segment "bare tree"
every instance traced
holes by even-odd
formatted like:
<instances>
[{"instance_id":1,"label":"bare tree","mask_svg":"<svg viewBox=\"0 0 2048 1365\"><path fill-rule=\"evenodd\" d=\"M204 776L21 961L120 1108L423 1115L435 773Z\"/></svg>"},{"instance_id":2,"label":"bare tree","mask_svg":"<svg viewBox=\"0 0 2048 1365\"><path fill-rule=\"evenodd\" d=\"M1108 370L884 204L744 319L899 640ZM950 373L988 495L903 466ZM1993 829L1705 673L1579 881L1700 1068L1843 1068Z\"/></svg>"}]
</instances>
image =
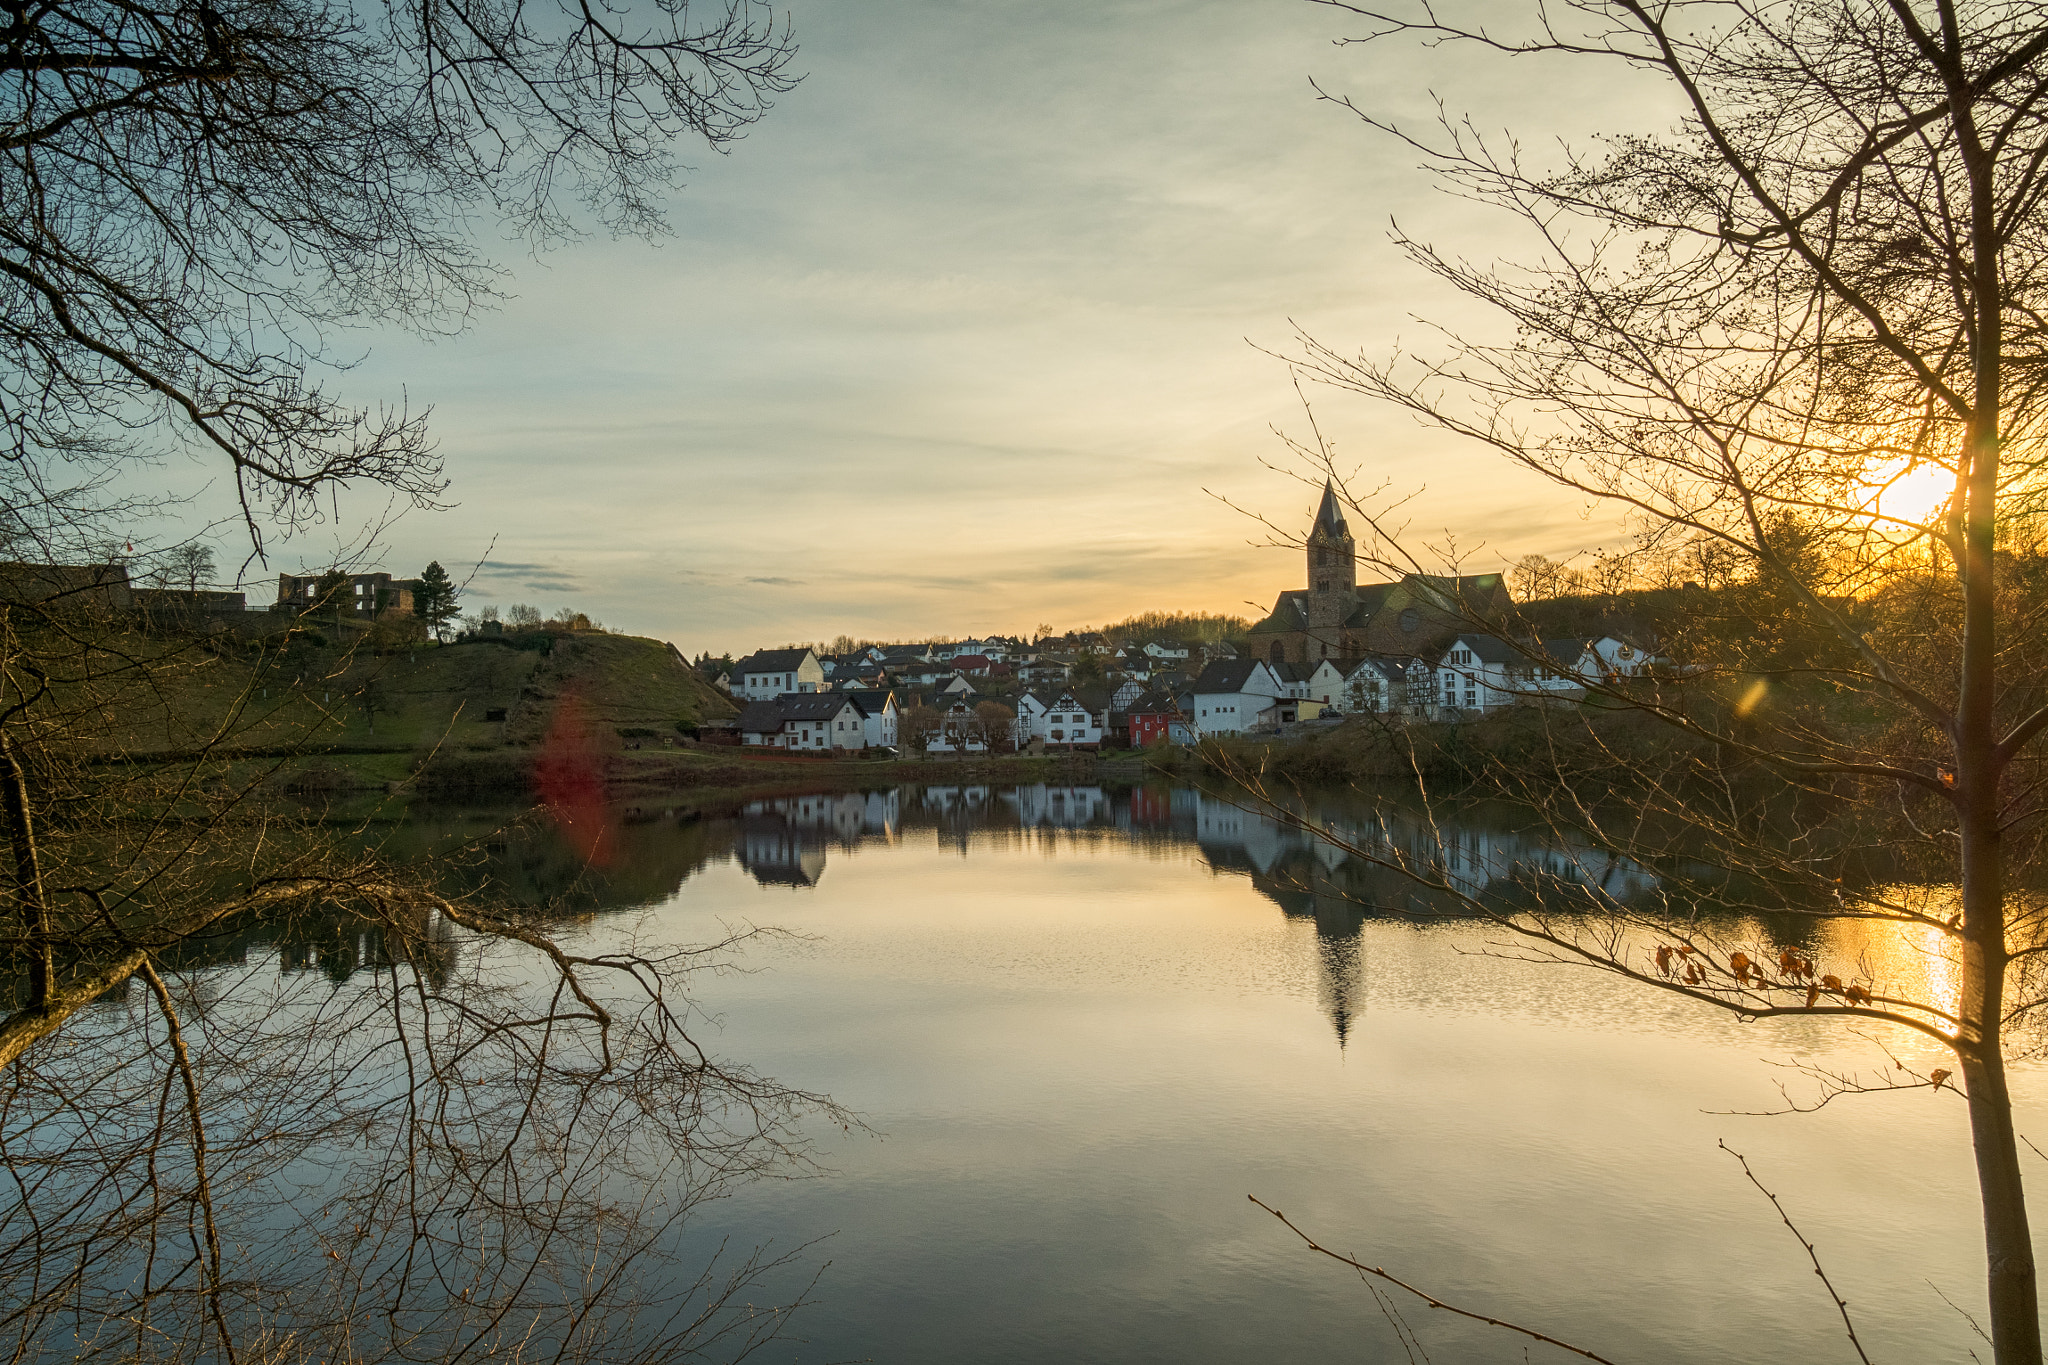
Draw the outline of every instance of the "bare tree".
<instances>
[{"instance_id":1,"label":"bare tree","mask_svg":"<svg viewBox=\"0 0 2048 1365\"><path fill-rule=\"evenodd\" d=\"M198 541L188 541L173 547L165 555L158 571L165 585L196 595L204 585L210 583L216 571L215 554L212 546Z\"/></svg>"},{"instance_id":2,"label":"bare tree","mask_svg":"<svg viewBox=\"0 0 2048 1365\"><path fill-rule=\"evenodd\" d=\"M787 84L788 32L755 0L337 7L314 0L207 0L195 5L61 0L0 22L0 198L0 525L16 563L0 574L0 812L11 994L0 1028L0 1324L14 1359L294 1360L548 1357L629 1360L748 1354L784 1321L751 1305L776 1257L678 1271L676 1233L697 1201L756 1171L802 1160L796 1120L814 1101L715 1058L693 1037L687 982L719 953L661 946L447 891L279 790L306 778L274 755L333 740L346 718L354 643L301 629L355 613L342 568L322 576L311 611L253 642L187 635L126 608L126 577L98 570L156 508L109 492L132 459L186 444L231 470L252 553L332 509L320 496L365 484L406 504L436 506L447 484L420 411L347 407L329 391L338 328L366 321L444 333L491 300L496 271L474 245L485 222L538 249L575 235L580 215L609 230L656 232L679 136L718 149L743 133ZM309 937L369 969L313 984L278 967Z\"/></svg>"},{"instance_id":3,"label":"bare tree","mask_svg":"<svg viewBox=\"0 0 2048 1365\"><path fill-rule=\"evenodd\" d=\"M741 135L788 83L789 36L756 0L705 0L604 8L498 0L354 10L306 0L214 0L202 5L63 0L17 11L0 32L0 181L0 366L10 375L0 419L6 453L55 487L68 469L105 470L154 429L213 452L231 468L251 538L311 516L324 489L367 481L422 506L434 505L446 484L420 412L352 409L334 399L321 376L334 323L372 319L432 331L454 328L493 292L494 268L477 253L470 227L485 214L538 246L575 234L575 190L608 228L654 232L679 135L719 148Z\"/></svg>"},{"instance_id":4,"label":"bare tree","mask_svg":"<svg viewBox=\"0 0 2048 1365\"><path fill-rule=\"evenodd\" d=\"M1524 601L1546 600L1559 596L1566 566L1556 562L1541 554L1528 554L1518 561L1509 576L1517 597Z\"/></svg>"},{"instance_id":5,"label":"bare tree","mask_svg":"<svg viewBox=\"0 0 2048 1365\"><path fill-rule=\"evenodd\" d=\"M1419 152L1454 191L1512 214L1530 233L1526 260L1494 267L1400 236L1417 263L1515 324L1511 345L1451 337L1446 355L1373 360L1305 340L1301 368L1324 381L1394 402L1577 493L1603 499L1735 566L1680 651L1700 671L1649 685L1595 684L1610 701L1666 730L1662 743L1629 751L1609 732L1560 733L1551 771L1495 778L1591 839L1603 855L1656 858L1679 846L1676 827L1742 880L1749 907L1816 921L1845 915L1935 937L1962 983L1954 1000L1899 994L1798 942L1727 941L1716 928L1574 892L1517 915L1488 910L1543 957L1589 963L1749 1018L1815 1014L1884 1022L1951 1047L1970 1118L1984 1224L1990 1333L2000 1365L2041 1361L2036 1271L2006 1071L2007 1051L2032 1039L2041 995L2040 735L2048 720L2042 555L2030 539L2040 504L2048 306L2048 9L1944 0L1819 0L1789 5L1585 0L1532 13L1521 36L1458 23L1442 11L1320 0L1370 22L1372 41L1404 36L1503 54L1624 67L1665 80L1686 113L1673 135L1624 134L1540 167L1450 115L1429 133L1359 116ZM1592 796L1594 753L1610 791L1619 757L1635 770L1625 813ZM1851 870L1877 852L1923 889L1900 893ZM1940 1087L1949 1071L1903 1083Z\"/></svg>"}]
</instances>

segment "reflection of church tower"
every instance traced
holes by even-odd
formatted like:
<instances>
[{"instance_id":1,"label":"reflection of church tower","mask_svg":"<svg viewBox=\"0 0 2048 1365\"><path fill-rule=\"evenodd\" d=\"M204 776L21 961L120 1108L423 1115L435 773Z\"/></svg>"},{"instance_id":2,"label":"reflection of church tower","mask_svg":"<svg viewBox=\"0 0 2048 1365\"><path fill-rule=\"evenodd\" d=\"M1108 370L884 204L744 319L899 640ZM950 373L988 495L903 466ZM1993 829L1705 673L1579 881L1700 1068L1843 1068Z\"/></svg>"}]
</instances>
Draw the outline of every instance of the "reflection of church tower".
<instances>
[{"instance_id":1,"label":"reflection of church tower","mask_svg":"<svg viewBox=\"0 0 2048 1365\"><path fill-rule=\"evenodd\" d=\"M1307 598L1307 624L1311 630L1335 629L1341 626L1355 605L1356 570L1355 545L1332 484L1326 481L1323 498L1306 543L1309 591Z\"/></svg>"},{"instance_id":2,"label":"reflection of church tower","mask_svg":"<svg viewBox=\"0 0 2048 1365\"><path fill-rule=\"evenodd\" d=\"M1366 1004L1362 932L1363 912L1357 905L1332 895L1316 896L1316 920L1319 1002L1332 1021L1341 1050L1346 1046L1353 1019L1364 1012Z\"/></svg>"}]
</instances>

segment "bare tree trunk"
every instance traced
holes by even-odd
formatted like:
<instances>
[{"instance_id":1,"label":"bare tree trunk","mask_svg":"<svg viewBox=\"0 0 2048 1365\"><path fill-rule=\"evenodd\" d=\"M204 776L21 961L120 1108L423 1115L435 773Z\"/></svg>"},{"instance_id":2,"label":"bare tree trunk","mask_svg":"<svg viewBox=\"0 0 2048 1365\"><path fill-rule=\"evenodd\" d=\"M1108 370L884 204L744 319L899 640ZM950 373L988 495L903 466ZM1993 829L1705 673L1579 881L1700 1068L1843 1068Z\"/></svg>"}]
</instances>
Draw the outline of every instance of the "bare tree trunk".
<instances>
[{"instance_id":1,"label":"bare tree trunk","mask_svg":"<svg viewBox=\"0 0 2048 1365\"><path fill-rule=\"evenodd\" d=\"M1964 980L1962 1052L1986 1240L1987 1288L1994 1356L1999 1365L2042 1365L2037 1279L2003 1050L2004 995L2008 956L2000 791L2005 763L1997 730L1996 514L2003 411L2004 283L1994 164L1977 126L1976 93L1967 72L1954 0L1941 0L1941 41L1909 22L1907 28L1942 75L1949 94L1957 145L1970 185L1972 409L1950 528L1962 578L1964 631L1954 732L1962 891Z\"/></svg>"}]
</instances>

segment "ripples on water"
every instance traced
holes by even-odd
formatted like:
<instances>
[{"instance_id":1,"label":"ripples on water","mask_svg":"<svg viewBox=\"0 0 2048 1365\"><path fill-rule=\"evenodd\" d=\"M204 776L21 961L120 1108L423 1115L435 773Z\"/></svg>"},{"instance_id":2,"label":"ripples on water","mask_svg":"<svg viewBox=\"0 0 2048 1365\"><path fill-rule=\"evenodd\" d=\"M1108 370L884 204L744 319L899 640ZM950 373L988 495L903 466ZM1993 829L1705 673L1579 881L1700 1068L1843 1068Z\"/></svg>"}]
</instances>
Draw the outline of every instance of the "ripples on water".
<instances>
[{"instance_id":1,"label":"ripples on water","mask_svg":"<svg viewBox=\"0 0 2048 1365\"><path fill-rule=\"evenodd\" d=\"M742 921L795 932L700 986L720 1052L859 1110L874 1134L819 1133L831 1176L752 1186L699 1219L694 1237L786 1245L826 1236L827 1270L798 1343L770 1358L920 1362L1410 1360L1396 1332L1360 1281L1310 1254L1245 1199L1254 1193L1323 1238L1469 1307L1535 1324L1621 1361L1705 1362L1849 1359L1848 1346L1800 1251L1715 1141L1743 1149L1818 1246L1880 1360L1966 1359L1976 1339L1930 1284L1967 1308L1981 1302L1981 1263L1964 1108L1949 1092L1842 1098L1816 1114L1757 1119L1706 1112L1780 1107L1779 1081L1807 1095L1789 1061L1868 1070L1885 1059L1873 1043L1814 1020L1744 1025L1589 973L1490 958L1484 923L1448 918L1412 887L1311 837L1189 789L925 787L781 799L709 816L648 808L621 812L590 868L541 833L504 841L489 866L501 888L603 908L643 907L662 936L700 940ZM1655 884L1650 874L1475 817L1392 829L1474 894L1531 866L1628 894ZM1864 959L1902 988L1938 990L1953 974L1935 945L1843 923L1811 947L1830 959ZM1522 1342L1400 1302L1433 1362L1520 1361ZM2039 1072L2017 1072L2024 1132L2041 1126ZM1907 1061L1940 1064L1924 1039L1886 1037ZM1335 798L1317 813L1340 823L1363 816ZM453 816L414 837L481 827ZM593 919L598 940L640 916Z\"/></svg>"}]
</instances>

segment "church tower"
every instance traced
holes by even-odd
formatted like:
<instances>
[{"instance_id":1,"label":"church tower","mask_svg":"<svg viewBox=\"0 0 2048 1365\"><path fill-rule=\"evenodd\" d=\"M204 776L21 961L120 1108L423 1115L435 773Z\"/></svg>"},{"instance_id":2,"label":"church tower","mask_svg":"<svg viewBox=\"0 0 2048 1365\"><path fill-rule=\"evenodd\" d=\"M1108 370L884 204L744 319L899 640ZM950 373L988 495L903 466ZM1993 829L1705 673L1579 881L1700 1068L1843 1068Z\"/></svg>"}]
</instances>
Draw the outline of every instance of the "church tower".
<instances>
[{"instance_id":1,"label":"church tower","mask_svg":"<svg viewBox=\"0 0 2048 1365\"><path fill-rule=\"evenodd\" d=\"M1306 543L1309 591L1307 603L1310 629L1326 629L1341 626L1355 605L1356 572L1355 545L1332 484L1327 480L1321 503Z\"/></svg>"}]
</instances>

